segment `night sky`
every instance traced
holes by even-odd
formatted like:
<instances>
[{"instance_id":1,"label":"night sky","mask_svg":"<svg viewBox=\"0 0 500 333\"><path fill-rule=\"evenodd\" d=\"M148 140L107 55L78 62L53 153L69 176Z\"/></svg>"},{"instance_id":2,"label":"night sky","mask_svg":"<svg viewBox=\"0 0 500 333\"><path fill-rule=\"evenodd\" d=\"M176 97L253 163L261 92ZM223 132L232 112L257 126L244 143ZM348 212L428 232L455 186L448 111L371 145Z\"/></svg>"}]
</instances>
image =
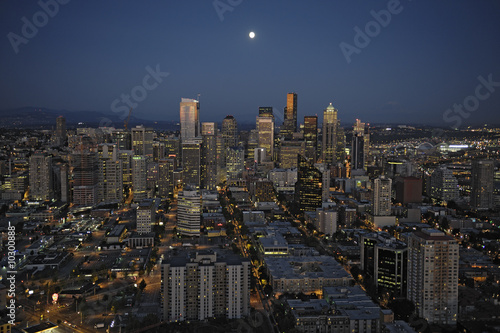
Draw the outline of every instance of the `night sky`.
<instances>
[{"instance_id":1,"label":"night sky","mask_svg":"<svg viewBox=\"0 0 500 333\"><path fill-rule=\"evenodd\" d=\"M298 93L298 118L301 123L305 115L319 115L322 122L322 112L331 101L338 110L342 125L348 125L356 118L372 123L394 122L432 124L448 127L455 122L442 120L446 109L467 100L474 111L461 114L448 112L448 117L460 117L462 126L484 122L500 124L500 2L495 0L467 1L388 1L220 0L165 0L161 1L95 0L65 0L53 17L41 13L43 7L36 1L3 0L0 4L0 109L35 106L74 111L95 111L112 112L112 104L115 99L114 110L128 108L119 96L134 91L140 100L134 108L134 117L156 120L179 120L179 103L181 98L195 98L201 93L201 121L220 121L228 114L234 115L239 122L254 122L260 106L273 106L279 114L286 104L286 92ZM339 45L345 43L355 47L355 26L364 31L368 23L371 35L369 43L358 40L358 46L348 62ZM376 22L370 11L386 11L392 9L390 21L385 27ZM496 85L480 88L480 99L475 97L480 75L487 81L489 75ZM36 35L25 27L23 36L23 25L35 22L40 26ZM162 73L157 80L145 77L158 68ZM257 33L253 40L248 37L250 31ZM50 4L56 0L41 0Z\"/></svg>"}]
</instances>

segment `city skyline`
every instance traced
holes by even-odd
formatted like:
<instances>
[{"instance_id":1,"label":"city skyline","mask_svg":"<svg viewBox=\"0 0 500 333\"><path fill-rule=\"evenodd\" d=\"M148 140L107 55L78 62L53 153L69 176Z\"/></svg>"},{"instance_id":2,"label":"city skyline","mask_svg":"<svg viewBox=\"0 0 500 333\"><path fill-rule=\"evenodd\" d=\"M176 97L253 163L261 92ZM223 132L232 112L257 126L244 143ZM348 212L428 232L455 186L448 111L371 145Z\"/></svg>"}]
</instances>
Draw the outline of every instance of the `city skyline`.
<instances>
[{"instance_id":1,"label":"city skyline","mask_svg":"<svg viewBox=\"0 0 500 333\"><path fill-rule=\"evenodd\" d=\"M378 3L348 4L309 4L297 2L233 2L234 6L216 7L217 2L153 3L146 7L130 2L112 2L103 4L47 1L47 5L5 2L0 5L0 30L4 35L0 56L8 66L1 66L0 74L9 79L2 82L0 110L28 106L70 110L126 113L132 104L136 118L178 121L178 102L182 98L200 99L200 121L220 121L230 113L241 122L252 122L261 105L272 106L279 115L287 104L286 93L296 92L298 96L297 118L300 123L304 116L320 115L329 103L333 103L344 126L358 118L371 123L384 122L419 123L447 127L456 127L499 122L495 112L500 104L500 95L497 91L500 79L500 69L496 60L500 51L493 32L499 30L498 4L492 1L447 4L391 1ZM248 38L249 31L255 31L255 38ZM127 103L121 95L132 95ZM29 25L35 27L30 36ZM455 105L464 105L461 111Z\"/></svg>"}]
</instances>

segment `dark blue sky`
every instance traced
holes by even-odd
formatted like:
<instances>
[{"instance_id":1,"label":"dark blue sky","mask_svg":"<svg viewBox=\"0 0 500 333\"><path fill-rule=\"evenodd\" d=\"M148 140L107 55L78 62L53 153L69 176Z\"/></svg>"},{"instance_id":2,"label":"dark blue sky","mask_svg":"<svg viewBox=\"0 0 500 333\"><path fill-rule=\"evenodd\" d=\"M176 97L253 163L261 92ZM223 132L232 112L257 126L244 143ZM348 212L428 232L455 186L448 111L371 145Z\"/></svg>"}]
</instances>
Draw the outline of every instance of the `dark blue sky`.
<instances>
[{"instance_id":1,"label":"dark blue sky","mask_svg":"<svg viewBox=\"0 0 500 333\"><path fill-rule=\"evenodd\" d=\"M254 121L260 106L272 106L281 112L286 103L286 92L298 92L299 122L306 115L320 115L331 101L338 110L343 126L357 118L369 122L432 123L443 126L453 124L442 119L444 111L475 93L479 75L500 83L500 4L497 0L474 1L435 1L425 0L401 1L390 22L371 38L370 43L351 56L351 63L347 62L339 45L343 42L354 46L355 26L362 29L375 18L369 12L383 10L397 1L220 0L219 3L237 4L220 19L212 0L117 1L73 0L59 7L59 11L44 24L41 6L35 1L8 0L0 3L0 109L27 106L38 106L56 109L110 111L112 102L123 94L129 94L137 86L136 93L140 93L147 66L171 73L134 108L134 115L139 118L178 121L180 97L194 98L201 93L201 120L220 121L229 113L242 122ZM463 125L481 122L500 122L500 87L489 87L494 89L468 118L454 113L447 116L459 116ZM18 45L16 54L11 41L13 34L23 37L23 17L33 24L34 17L39 20L38 33ZM251 30L258 36L252 40L247 36Z\"/></svg>"}]
</instances>

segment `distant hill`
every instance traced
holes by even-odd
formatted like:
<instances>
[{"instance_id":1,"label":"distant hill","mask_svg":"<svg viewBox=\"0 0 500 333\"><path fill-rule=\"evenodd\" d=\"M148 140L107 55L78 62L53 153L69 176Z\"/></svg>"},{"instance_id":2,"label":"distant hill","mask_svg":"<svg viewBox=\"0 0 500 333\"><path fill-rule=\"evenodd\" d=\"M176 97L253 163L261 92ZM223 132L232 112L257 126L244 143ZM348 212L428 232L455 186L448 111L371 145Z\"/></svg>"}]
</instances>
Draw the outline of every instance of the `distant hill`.
<instances>
[{"instance_id":1,"label":"distant hill","mask_svg":"<svg viewBox=\"0 0 500 333\"><path fill-rule=\"evenodd\" d=\"M67 127L69 128L83 125L91 127L104 126L119 128L123 128L124 124L124 120L120 118L121 114L107 113L96 111L79 111L57 110L39 107L24 107L20 108L0 110L0 127L4 127L11 128L15 127L22 128L45 128L49 129L55 127L56 123L56 118L62 115L66 118ZM177 122L171 121L156 121L141 119L136 117L132 114L129 124L129 128L140 124L157 129L170 130L174 130L178 129Z\"/></svg>"}]
</instances>

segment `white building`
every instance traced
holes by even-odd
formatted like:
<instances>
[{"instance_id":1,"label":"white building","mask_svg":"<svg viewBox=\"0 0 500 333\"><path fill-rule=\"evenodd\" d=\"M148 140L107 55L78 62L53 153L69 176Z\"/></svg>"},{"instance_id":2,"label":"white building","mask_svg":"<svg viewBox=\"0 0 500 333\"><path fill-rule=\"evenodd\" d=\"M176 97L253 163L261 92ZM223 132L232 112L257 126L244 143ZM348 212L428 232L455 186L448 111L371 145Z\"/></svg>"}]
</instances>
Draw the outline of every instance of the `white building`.
<instances>
[{"instance_id":1,"label":"white building","mask_svg":"<svg viewBox=\"0 0 500 333\"><path fill-rule=\"evenodd\" d=\"M162 264L161 269L161 278L163 282L161 288L162 301L161 305L164 321L170 322L190 320L203 320L215 317L224 316L230 319L240 318L250 314L250 280L251 268L250 261L228 252L199 251L197 252L184 252Z\"/></svg>"},{"instance_id":2,"label":"white building","mask_svg":"<svg viewBox=\"0 0 500 333\"><path fill-rule=\"evenodd\" d=\"M154 224L155 218L155 212L154 210L155 206L152 200L147 200L140 203L136 211L136 215L137 231L138 233L143 234L150 233L152 229L152 224Z\"/></svg>"},{"instance_id":3,"label":"white building","mask_svg":"<svg viewBox=\"0 0 500 333\"><path fill-rule=\"evenodd\" d=\"M374 180L373 193L373 215L378 216L387 216L391 214L391 193L392 179L382 176Z\"/></svg>"},{"instance_id":4,"label":"white building","mask_svg":"<svg viewBox=\"0 0 500 333\"><path fill-rule=\"evenodd\" d=\"M177 223L177 232L183 235L190 236L200 236L201 214L201 197L199 192L195 190L187 189L179 193L178 198Z\"/></svg>"}]
</instances>

